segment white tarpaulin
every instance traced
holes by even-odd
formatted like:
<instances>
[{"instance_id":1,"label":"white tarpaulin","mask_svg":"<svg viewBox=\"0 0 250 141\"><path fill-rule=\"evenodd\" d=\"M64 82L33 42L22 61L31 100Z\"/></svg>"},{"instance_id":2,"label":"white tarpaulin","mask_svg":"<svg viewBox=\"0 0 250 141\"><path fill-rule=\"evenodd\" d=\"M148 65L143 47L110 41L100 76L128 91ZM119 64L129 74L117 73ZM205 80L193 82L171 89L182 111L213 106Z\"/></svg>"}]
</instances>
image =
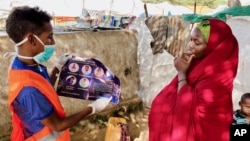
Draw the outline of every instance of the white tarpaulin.
<instances>
[{"instance_id":1,"label":"white tarpaulin","mask_svg":"<svg viewBox=\"0 0 250 141\"><path fill-rule=\"evenodd\" d=\"M250 49L250 41L249 43L250 38L250 34L248 34L250 31L250 17L248 16L246 17L234 17L227 19L227 23L229 24L232 29L232 30L238 41L239 47L239 59L238 70L236 78L234 82L234 89L233 96L234 108L238 108L238 103L242 94L245 93L250 92L250 73L249 75L250 67L250 55L249 57Z\"/></svg>"},{"instance_id":2,"label":"white tarpaulin","mask_svg":"<svg viewBox=\"0 0 250 141\"><path fill-rule=\"evenodd\" d=\"M144 3L140 0L84 0L84 8L90 10L104 11L107 13L111 13L109 14L113 15L132 16L141 17L139 16L145 13L144 7ZM168 14L170 11L171 15L180 15L184 13L187 14L191 14L192 12L193 11L183 6L178 6L172 5L167 2L163 2L165 3L155 4L151 4L147 3L147 10L149 15L168 15Z\"/></svg>"},{"instance_id":3,"label":"white tarpaulin","mask_svg":"<svg viewBox=\"0 0 250 141\"><path fill-rule=\"evenodd\" d=\"M170 13L172 15L176 15L189 14L193 14L193 11L186 7L177 5L173 5L167 2L163 2L163 3L158 4L158 7L162 9L163 11L164 9L164 15L168 15Z\"/></svg>"},{"instance_id":4,"label":"white tarpaulin","mask_svg":"<svg viewBox=\"0 0 250 141\"><path fill-rule=\"evenodd\" d=\"M0 6L0 17L1 15L1 11L6 10L11 10L13 7L25 5L34 6L38 6L47 11L52 15L57 16L81 16L83 9L99 11L105 11L105 14L117 15L122 16L134 16L139 17L139 16L144 14L145 12L144 7L144 3L140 0L0 0L1 5ZM158 4L147 4L147 8L149 16L150 15L167 15L171 12L171 15L179 15L184 14L182 13L189 14L193 12L187 8L183 6L175 6L170 4L166 2Z\"/></svg>"},{"instance_id":5,"label":"white tarpaulin","mask_svg":"<svg viewBox=\"0 0 250 141\"><path fill-rule=\"evenodd\" d=\"M128 16L135 15L133 16L138 16L142 13L144 13L144 3L140 0L84 0L84 9L91 10L101 11L105 11L106 16L107 15L112 14L110 15Z\"/></svg>"},{"instance_id":6,"label":"white tarpaulin","mask_svg":"<svg viewBox=\"0 0 250 141\"><path fill-rule=\"evenodd\" d=\"M105 10L109 11L110 10L111 0L83 0L83 8L85 9L92 10L101 11Z\"/></svg>"}]
</instances>

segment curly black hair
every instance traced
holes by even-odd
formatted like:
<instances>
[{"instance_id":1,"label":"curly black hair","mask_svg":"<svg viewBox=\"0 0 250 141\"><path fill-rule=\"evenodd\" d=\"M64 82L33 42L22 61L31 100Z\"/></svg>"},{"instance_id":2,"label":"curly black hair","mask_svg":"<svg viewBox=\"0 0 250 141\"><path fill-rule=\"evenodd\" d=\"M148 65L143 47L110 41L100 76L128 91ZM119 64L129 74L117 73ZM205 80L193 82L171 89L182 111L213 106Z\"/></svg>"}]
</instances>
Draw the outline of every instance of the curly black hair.
<instances>
[{"instance_id":1,"label":"curly black hair","mask_svg":"<svg viewBox=\"0 0 250 141\"><path fill-rule=\"evenodd\" d=\"M250 93L244 93L241 97L241 98L240 102L244 102L246 98L247 99L250 98Z\"/></svg>"},{"instance_id":2,"label":"curly black hair","mask_svg":"<svg viewBox=\"0 0 250 141\"><path fill-rule=\"evenodd\" d=\"M30 32L36 34L36 35L40 35L45 29L45 23L47 23L51 21L52 19L52 17L46 12L42 10L38 7L20 6L22 7L17 7L13 8L8 17L6 21L6 31L9 37L16 43L22 41L25 35Z\"/></svg>"}]
</instances>

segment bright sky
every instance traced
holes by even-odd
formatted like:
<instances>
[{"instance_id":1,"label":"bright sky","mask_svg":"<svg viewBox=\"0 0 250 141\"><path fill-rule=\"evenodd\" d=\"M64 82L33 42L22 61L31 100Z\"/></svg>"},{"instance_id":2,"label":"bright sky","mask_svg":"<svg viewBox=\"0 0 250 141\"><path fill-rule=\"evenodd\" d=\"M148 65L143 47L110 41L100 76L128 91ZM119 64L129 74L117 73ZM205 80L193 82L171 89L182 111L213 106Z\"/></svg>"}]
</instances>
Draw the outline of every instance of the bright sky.
<instances>
[{"instance_id":1,"label":"bright sky","mask_svg":"<svg viewBox=\"0 0 250 141\"><path fill-rule=\"evenodd\" d=\"M250 0L240 0L241 4L244 5L250 5Z\"/></svg>"},{"instance_id":2,"label":"bright sky","mask_svg":"<svg viewBox=\"0 0 250 141\"><path fill-rule=\"evenodd\" d=\"M38 6L47 11L51 14L53 14L53 13L58 16L80 16L82 10L83 4L83 0L0 0L0 9L6 10L10 10L12 8L10 7L25 5L34 6Z\"/></svg>"}]
</instances>

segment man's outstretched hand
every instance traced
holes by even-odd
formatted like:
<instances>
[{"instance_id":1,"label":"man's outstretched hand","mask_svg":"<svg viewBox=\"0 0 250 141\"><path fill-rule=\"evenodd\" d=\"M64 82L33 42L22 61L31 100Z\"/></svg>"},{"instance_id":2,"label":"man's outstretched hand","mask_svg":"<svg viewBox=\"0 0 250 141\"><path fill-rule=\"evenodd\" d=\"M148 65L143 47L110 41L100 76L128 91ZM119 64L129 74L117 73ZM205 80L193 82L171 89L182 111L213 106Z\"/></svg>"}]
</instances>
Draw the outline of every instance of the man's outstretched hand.
<instances>
[{"instance_id":1,"label":"man's outstretched hand","mask_svg":"<svg viewBox=\"0 0 250 141\"><path fill-rule=\"evenodd\" d=\"M92 113L90 114L93 114L97 112L99 112L106 108L106 107L112 99L112 97L108 98L102 98L98 99L95 101L89 104L88 107L92 107Z\"/></svg>"}]
</instances>

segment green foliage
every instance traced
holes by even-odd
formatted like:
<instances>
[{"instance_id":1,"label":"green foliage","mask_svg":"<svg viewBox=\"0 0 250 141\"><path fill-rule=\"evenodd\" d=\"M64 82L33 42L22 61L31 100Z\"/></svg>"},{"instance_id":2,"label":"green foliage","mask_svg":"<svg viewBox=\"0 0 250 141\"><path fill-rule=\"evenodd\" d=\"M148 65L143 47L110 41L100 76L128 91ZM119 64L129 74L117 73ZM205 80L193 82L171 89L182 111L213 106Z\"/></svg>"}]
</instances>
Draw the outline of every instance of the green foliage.
<instances>
[{"instance_id":1,"label":"green foliage","mask_svg":"<svg viewBox=\"0 0 250 141\"><path fill-rule=\"evenodd\" d=\"M190 5L194 5L195 1L195 0L142 0L143 2L150 3L155 3L168 2L175 5L181 5L185 6ZM197 6L207 6L211 8L216 8L218 5L222 4L226 4L227 3L226 0L196 0L196 2Z\"/></svg>"}]
</instances>

